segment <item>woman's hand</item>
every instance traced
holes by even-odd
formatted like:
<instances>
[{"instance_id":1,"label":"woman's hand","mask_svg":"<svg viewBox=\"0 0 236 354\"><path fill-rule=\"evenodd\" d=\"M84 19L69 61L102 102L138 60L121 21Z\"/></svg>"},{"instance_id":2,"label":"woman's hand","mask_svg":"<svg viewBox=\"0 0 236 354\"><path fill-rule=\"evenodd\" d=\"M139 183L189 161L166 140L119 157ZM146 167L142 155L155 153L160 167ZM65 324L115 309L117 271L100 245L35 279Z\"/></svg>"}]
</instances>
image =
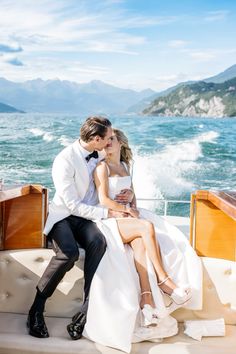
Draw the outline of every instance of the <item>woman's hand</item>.
<instances>
[{"instance_id":1,"label":"woman's hand","mask_svg":"<svg viewBox=\"0 0 236 354\"><path fill-rule=\"evenodd\" d=\"M134 192L130 189L124 189L117 195L116 195L114 200L118 202L118 203L125 204L130 203L132 200L134 196Z\"/></svg>"},{"instance_id":2,"label":"woman's hand","mask_svg":"<svg viewBox=\"0 0 236 354\"><path fill-rule=\"evenodd\" d=\"M131 216L135 218L139 218L139 211L135 208L130 207L126 207L126 212Z\"/></svg>"}]
</instances>

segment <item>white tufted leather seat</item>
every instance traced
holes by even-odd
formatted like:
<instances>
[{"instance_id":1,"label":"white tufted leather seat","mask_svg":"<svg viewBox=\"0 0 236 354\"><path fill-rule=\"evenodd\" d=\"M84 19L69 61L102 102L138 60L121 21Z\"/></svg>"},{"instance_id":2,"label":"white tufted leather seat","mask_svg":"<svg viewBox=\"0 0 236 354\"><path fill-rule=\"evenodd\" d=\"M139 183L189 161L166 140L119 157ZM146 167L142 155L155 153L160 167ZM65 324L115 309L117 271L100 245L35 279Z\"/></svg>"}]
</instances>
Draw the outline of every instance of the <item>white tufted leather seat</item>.
<instances>
[{"instance_id":1,"label":"white tufted leather seat","mask_svg":"<svg viewBox=\"0 0 236 354\"><path fill-rule=\"evenodd\" d=\"M35 287L39 279L53 254L53 250L43 249L30 250L0 251L0 354L57 353L118 353L119 351L103 347L84 339L77 341L71 341L65 329L70 317L78 310L82 300L83 278L83 266L84 254L82 249L80 259L72 270L67 273L54 294L47 303L46 310L46 320L51 336L47 339L39 339L29 336L25 325L27 313L35 295ZM204 273L204 280L203 309L199 311L190 311L182 308L174 313L175 317L181 322L186 319L215 319L223 316L227 325L225 337L205 338L201 342L197 342L183 334L182 327L180 323L180 333L176 336L166 339L161 343L142 343L133 345L132 353L173 354L174 351L179 354L213 353L236 354L236 262L211 258L202 258Z\"/></svg>"},{"instance_id":2,"label":"white tufted leather seat","mask_svg":"<svg viewBox=\"0 0 236 354\"><path fill-rule=\"evenodd\" d=\"M32 302L35 295L35 287L54 253L51 249L34 249L30 250L0 251L0 312L13 312L24 314L28 314L29 306ZM48 299L46 310L47 316L71 317L81 304L83 295L83 272L84 250L80 249L80 258L75 267L69 272L66 275L59 285L52 298Z\"/></svg>"}]
</instances>

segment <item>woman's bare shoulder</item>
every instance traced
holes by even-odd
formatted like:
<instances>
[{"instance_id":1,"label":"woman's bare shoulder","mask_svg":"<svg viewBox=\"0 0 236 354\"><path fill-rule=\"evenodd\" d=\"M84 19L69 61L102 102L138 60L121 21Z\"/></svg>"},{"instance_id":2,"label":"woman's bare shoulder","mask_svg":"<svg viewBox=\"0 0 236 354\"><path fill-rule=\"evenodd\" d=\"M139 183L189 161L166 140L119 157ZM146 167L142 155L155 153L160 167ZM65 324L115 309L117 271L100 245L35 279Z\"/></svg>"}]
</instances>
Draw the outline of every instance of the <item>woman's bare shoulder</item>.
<instances>
[{"instance_id":1,"label":"woman's bare shoulder","mask_svg":"<svg viewBox=\"0 0 236 354\"><path fill-rule=\"evenodd\" d=\"M96 167L97 168L101 169L106 168L107 165L105 159L104 159L100 161L99 162Z\"/></svg>"},{"instance_id":2,"label":"woman's bare shoulder","mask_svg":"<svg viewBox=\"0 0 236 354\"><path fill-rule=\"evenodd\" d=\"M108 168L107 164L105 160L101 160L97 165L95 169L95 173L96 172L99 174L108 174Z\"/></svg>"}]
</instances>

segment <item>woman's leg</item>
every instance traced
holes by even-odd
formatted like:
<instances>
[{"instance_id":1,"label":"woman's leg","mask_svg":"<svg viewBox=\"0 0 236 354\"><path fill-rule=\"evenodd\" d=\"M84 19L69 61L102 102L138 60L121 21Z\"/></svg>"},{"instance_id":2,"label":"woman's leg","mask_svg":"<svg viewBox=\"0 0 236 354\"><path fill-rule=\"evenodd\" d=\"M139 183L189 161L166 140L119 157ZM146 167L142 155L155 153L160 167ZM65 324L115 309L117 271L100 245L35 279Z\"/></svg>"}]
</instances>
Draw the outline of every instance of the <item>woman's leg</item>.
<instances>
[{"instance_id":1,"label":"woman's leg","mask_svg":"<svg viewBox=\"0 0 236 354\"><path fill-rule=\"evenodd\" d=\"M163 267L159 246L159 245L156 239L155 231L154 227L152 223L148 221L143 219L127 218L117 219L117 223L118 227L123 243L129 243L135 239L141 237L150 259L154 267L157 277L159 283L166 279L167 275ZM169 278L159 286L165 293L171 294L176 287L173 281Z\"/></svg>"},{"instance_id":2,"label":"woman's leg","mask_svg":"<svg viewBox=\"0 0 236 354\"><path fill-rule=\"evenodd\" d=\"M141 237L139 237L134 239L129 243L132 249L133 249L134 259L135 264L136 268L139 278L141 292L141 296L140 307L143 308L145 304L148 304L154 308L155 306L153 299L148 276L146 258L146 250L143 241Z\"/></svg>"}]
</instances>

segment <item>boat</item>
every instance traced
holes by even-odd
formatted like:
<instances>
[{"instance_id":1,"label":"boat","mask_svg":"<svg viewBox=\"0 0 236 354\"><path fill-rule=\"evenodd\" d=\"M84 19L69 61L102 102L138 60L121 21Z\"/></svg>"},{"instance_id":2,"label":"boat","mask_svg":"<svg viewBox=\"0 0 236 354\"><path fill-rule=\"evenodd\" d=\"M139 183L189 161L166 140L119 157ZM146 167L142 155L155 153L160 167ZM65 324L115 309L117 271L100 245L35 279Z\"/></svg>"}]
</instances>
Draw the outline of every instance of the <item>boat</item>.
<instances>
[{"instance_id":1,"label":"boat","mask_svg":"<svg viewBox=\"0 0 236 354\"><path fill-rule=\"evenodd\" d=\"M0 192L0 354L85 354L117 354L122 352L112 348L103 346L83 338L77 341L71 341L66 330L66 326L81 304L83 293L83 269L84 253L82 249L80 258L71 271L67 273L48 302L46 308L46 320L50 333L50 338L40 339L29 336L26 326L26 320L29 308L35 294L35 286L47 265L53 253L43 234L43 227L47 216L48 192L42 185L29 185L19 186L4 186ZM236 354L236 215L236 192L214 191L196 191L191 195L190 206L190 217L177 217L167 213L168 205L171 201L165 201L165 215L162 216L181 229L189 239L201 259L203 267L203 310L193 311L182 308L172 314L178 321L179 333L158 343L144 342L133 344L131 354L147 353L152 354L222 354ZM225 325L225 335L217 337L207 336L198 341L184 334L186 320L215 320L223 317Z\"/></svg>"}]
</instances>

